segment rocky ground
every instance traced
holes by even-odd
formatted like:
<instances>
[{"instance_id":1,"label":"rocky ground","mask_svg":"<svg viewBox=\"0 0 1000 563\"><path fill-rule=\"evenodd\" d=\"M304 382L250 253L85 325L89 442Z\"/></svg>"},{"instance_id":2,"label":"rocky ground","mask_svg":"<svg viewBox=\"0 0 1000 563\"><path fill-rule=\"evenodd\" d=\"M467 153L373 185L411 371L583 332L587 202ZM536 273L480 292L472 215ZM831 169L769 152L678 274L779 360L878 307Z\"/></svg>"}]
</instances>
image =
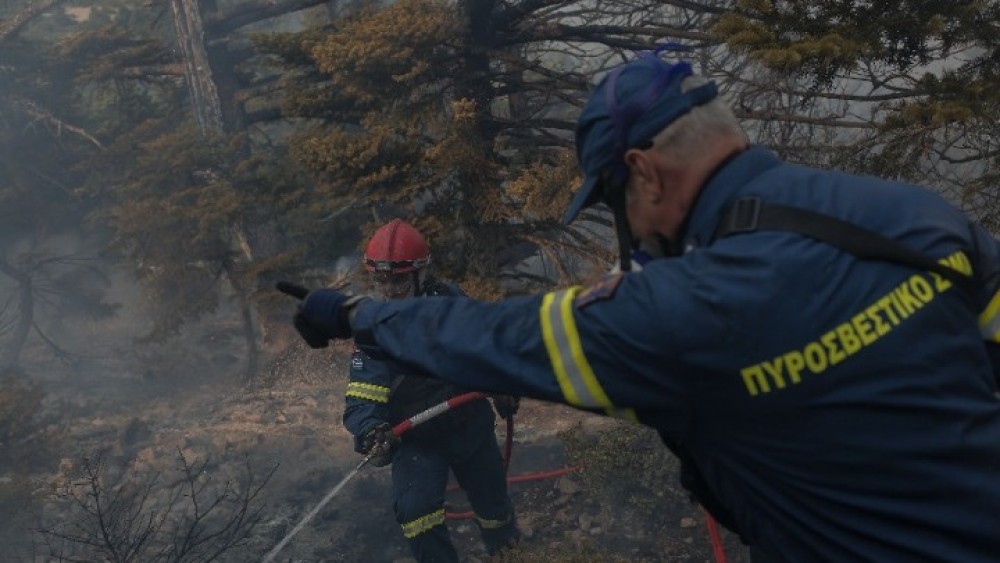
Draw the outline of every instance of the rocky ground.
<instances>
[{"instance_id":1,"label":"rocky ground","mask_svg":"<svg viewBox=\"0 0 1000 563\"><path fill-rule=\"evenodd\" d=\"M200 471L199 478L215 483L243 483L250 474L258 483L273 469L273 473L257 499L262 519L248 545L221 558L222 562L254 560L268 551L360 461L341 422L345 349L331 355L304 355L292 365L280 366L256 386L235 385L231 379L94 378L53 390L49 402L60 407L66 420L59 468L46 475L35 476L39 492L49 499L42 519L50 524L84 516L65 502L55 502L55 494L80 477L82 460L99 458L109 467L127 467L135 475L160 475L164 484L180 478L181 460ZM615 429L616 422L556 405L526 400L516 418L510 469L512 498L524 538L519 547L497 561L714 561L703 514L677 488L676 478L663 479L654 510L638 510L628 498L618 498L588 476L586 463L573 463L561 437L567 430L592 436ZM277 561L382 561L400 563L411 561L392 514L388 468L366 467L285 546ZM448 524L463 561L479 562L488 560L471 519L453 518ZM745 550L733 536L724 535L727 561L747 561ZM43 552L37 545L33 549L0 551L2 562L26 561L25 554ZM464 497L457 491L448 494L448 510L457 513L467 510ZM146 508L166 507L155 495ZM499 425L498 440L504 439L505 426Z\"/></svg>"}]
</instances>

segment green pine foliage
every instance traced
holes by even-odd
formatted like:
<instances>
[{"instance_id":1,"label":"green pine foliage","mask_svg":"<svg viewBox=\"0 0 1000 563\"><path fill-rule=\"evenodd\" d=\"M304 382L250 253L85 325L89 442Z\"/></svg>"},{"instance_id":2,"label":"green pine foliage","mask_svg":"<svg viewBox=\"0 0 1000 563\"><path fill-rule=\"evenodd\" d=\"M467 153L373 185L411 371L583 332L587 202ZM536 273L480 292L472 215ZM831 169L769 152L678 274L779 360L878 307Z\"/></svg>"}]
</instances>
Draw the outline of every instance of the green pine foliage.
<instances>
[{"instance_id":1,"label":"green pine foliage","mask_svg":"<svg viewBox=\"0 0 1000 563\"><path fill-rule=\"evenodd\" d=\"M534 125L531 114L517 115L516 104L534 89L545 91L550 109L569 99L580 104L588 87L569 70L540 73L555 62L529 48L545 40L540 34L523 34L524 21L503 13L503 7L484 0L456 5L438 0L405 0L385 6L365 5L325 30L301 33L297 47L287 34L256 37L260 49L281 57L286 69L284 115L306 121L290 142L290 156L316 179L302 202L318 225L322 218L344 217L348 210L367 219L357 240L364 240L377 225L395 216L408 219L424 232L431 243L437 273L459 281L475 295L489 298L503 294L497 281L505 250L528 243L557 261L568 253L589 258L599 254L588 241L559 226L558 221L580 179L568 137L573 121L552 115ZM530 21L541 8L528 6L520 16ZM543 122L563 130L540 133ZM553 27L546 30L555 37L563 32Z\"/></svg>"},{"instance_id":2,"label":"green pine foliage","mask_svg":"<svg viewBox=\"0 0 1000 563\"><path fill-rule=\"evenodd\" d=\"M489 137L482 135L482 113L476 100L462 97L456 77L468 72L463 59L469 48L455 9L447 3L407 0L382 9L368 8L339 23L336 29L311 46L310 55L329 82L323 89L334 91L333 100L316 97L316 101L338 108L335 118L326 127L297 136L291 143L291 155L318 176L314 198L318 213L332 213L346 202L356 201L376 211L376 219L366 230L374 228L379 221L398 214L414 222L434 244L436 265L444 275L464 277L486 276L497 270L491 255L496 247L512 240L506 229L514 213L512 202L504 199L502 189L504 178ZM308 105L301 97L293 104L302 109Z\"/></svg>"},{"instance_id":3,"label":"green pine foliage","mask_svg":"<svg viewBox=\"0 0 1000 563\"><path fill-rule=\"evenodd\" d=\"M749 53L772 68L808 75L827 85L839 71L854 67L861 59L882 61L894 69L907 69L939 59L944 54L995 33L988 22L996 16L997 5L990 1L958 2L947 0L861 2L846 0L739 0L732 10L722 15L711 30L727 41L730 47Z\"/></svg>"},{"instance_id":4,"label":"green pine foliage","mask_svg":"<svg viewBox=\"0 0 1000 563\"><path fill-rule=\"evenodd\" d=\"M833 100L846 100L848 120L868 127L832 137L839 154L830 164L869 173L928 184L951 196L989 224L1000 211L995 194L997 159L997 117L1000 112L1000 77L996 45L1000 33L995 24L1000 13L1000 2L979 0L958 2L947 0L864 2L837 0L742 0L717 19L711 31L733 51L747 55L759 68L796 81L801 115L831 106Z\"/></svg>"}]
</instances>

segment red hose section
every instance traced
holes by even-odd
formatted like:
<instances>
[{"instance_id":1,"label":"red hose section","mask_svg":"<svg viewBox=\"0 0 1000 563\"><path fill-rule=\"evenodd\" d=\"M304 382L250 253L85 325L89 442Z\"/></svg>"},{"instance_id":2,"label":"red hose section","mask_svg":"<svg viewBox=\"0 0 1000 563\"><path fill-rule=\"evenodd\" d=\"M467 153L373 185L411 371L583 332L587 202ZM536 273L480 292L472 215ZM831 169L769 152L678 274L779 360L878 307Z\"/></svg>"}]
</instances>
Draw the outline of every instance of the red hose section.
<instances>
[{"instance_id":1,"label":"red hose section","mask_svg":"<svg viewBox=\"0 0 1000 563\"><path fill-rule=\"evenodd\" d=\"M448 406L442 413L464 404L478 399L487 397L486 393L478 392L471 392L460 395L448 399L444 404ZM395 436L400 436L413 427L421 423L413 421L427 410L412 417L399 423L393 427L392 431ZM440 404L430 408L432 409L437 408Z\"/></svg>"},{"instance_id":2,"label":"red hose section","mask_svg":"<svg viewBox=\"0 0 1000 563\"><path fill-rule=\"evenodd\" d=\"M408 419L401 422L392 428L393 433L397 438L412 428L413 424L411 420Z\"/></svg>"},{"instance_id":3,"label":"red hose section","mask_svg":"<svg viewBox=\"0 0 1000 563\"><path fill-rule=\"evenodd\" d=\"M583 468L579 466L572 466L563 468L540 472L523 474L518 475L508 478L508 483L516 483L528 481L546 479L561 476Z\"/></svg>"},{"instance_id":4,"label":"red hose section","mask_svg":"<svg viewBox=\"0 0 1000 563\"><path fill-rule=\"evenodd\" d=\"M529 481L547 479L561 476L582 469L582 466L570 466L563 468L531 473L525 473L513 476L510 476L506 479L508 484L525 482ZM452 492L460 489L459 485L452 485L446 488L446 492Z\"/></svg>"},{"instance_id":5,"label":"red hose section","mask_svg":"<svg viewBox=\"0 0 1000 563\"><path fill-rule=\"evenodd\" d=\"M705 516L711 546L713 554L717 563L726 563L726 557L722 540L716 520L708 511L703 509Z\"/></svg>"}]
</instances>

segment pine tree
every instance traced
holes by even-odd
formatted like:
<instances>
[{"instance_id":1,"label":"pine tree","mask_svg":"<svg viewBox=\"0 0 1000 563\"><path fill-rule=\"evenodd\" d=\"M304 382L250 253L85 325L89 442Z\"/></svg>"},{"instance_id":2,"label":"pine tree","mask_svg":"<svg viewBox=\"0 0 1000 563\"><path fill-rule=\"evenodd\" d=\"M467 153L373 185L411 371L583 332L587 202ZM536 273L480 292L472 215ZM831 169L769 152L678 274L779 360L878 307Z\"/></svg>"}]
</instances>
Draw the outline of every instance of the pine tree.
<instances>
[{"instance_id":1,"label":"pine tree","mask_svg":"<svg viewBox=\"0 0 1000 563\"><path fill-rule=\"evenodd\" d=\"M791 95L798 97L799 109L841 106L839 119L825 122L842 130L827 141L838 148L835 164L874 174L928 183L943 191L993 227L1000 226L997 192L997 115L1000 108L996 21L1000 11L998 2L931 0L916 2L899 0L885 2L744 0L719 19L713 30L733 50L746 54L769 72L792 79ZM848 134L845 125L855 128Z\"/></svg>"}]
</instances>

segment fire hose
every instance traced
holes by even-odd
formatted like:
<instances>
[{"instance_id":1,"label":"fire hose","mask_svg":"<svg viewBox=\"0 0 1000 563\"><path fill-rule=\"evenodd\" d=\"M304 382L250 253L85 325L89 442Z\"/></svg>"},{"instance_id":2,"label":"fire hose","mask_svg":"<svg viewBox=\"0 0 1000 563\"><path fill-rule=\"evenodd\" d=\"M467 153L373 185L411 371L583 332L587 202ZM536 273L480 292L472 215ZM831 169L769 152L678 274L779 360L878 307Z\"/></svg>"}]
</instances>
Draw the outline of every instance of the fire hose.
<instances>
[{"instance_id":1,"label":"fire hose","mask_svg":"<svg viewBox=\"0 0 1000 563\"><path fill-rule=\"evenodd\" d=\"M262 563L271 563L277 555L297 533L357 475L364 466L368 464L377 451L373 449L325 495L323 499L301 519L291 531L262 559ZM398 437L413 428L452 409L475 400L486 398L487 394L479 392L470 392L450 398L399 423L392 428L393 435ZM705 517L713 553L717 563L725 563L726 559L721 538L714 518L706 511ZM507 482L512 483L556 477L581 469L575 466L560 469L512 477L508 477ZM512 449L513 427L513 415L507 418L507 424L503 456L504 471L508 472ZM449 513L445 516L451 519L470 518L474 516L473 512Z\"/></svg>"},{"instance_id":2,"label":"fire hose","mask_svg":"<svg viewBox=\"0 0 1000 563\"><path fill-rule=\"evenodd\" d=\"M284 546L330 501L334 498L353 477L357 475L364 466L368 464L376 452L375 448L361 460L362 461L334 486L320 502L302 518L296 526L262 559L262 563L271 563ZM393 435L398 437L413 428L454 408L475 400L487 397L486 393L476 392L471 392L453 397L413 416L399 423L392 428ZM509 459L510 446L512 433L512 421L508 419L508 432L505 450Z\"/></svg>"}]
</instances>

